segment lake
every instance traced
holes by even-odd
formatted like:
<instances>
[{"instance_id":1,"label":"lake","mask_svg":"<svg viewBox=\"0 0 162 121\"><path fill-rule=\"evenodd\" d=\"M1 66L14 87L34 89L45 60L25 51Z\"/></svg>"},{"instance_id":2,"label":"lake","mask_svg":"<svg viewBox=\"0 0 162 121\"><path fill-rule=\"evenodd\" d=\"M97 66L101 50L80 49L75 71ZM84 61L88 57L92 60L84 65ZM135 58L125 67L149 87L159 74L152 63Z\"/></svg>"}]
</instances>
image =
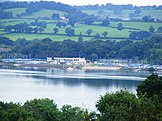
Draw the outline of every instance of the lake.
<instances>
[{"instance_id":1,"label":"lake","mask_svg":"<svg viewBox=\"0 0 162 121\"><path fill-rule=\"evenodd\" d=\"M122 89L126 89L135 94L136 94L136 86L140 84L150 73L144 72L122 71L118 71L94 72L88 72L81 70L63 70L51 68L46 69L36 68L14 68L4 67L0 69L0 100L10 102L18 102L23 103L29 100L36 98L49 98L54 100L59 107L65 104L69 104L73 106L77 106L90 109L94 111L95 107L96 101L99 100L100 96L108 92L115 92Z\"/></svg>"}]
</instances>

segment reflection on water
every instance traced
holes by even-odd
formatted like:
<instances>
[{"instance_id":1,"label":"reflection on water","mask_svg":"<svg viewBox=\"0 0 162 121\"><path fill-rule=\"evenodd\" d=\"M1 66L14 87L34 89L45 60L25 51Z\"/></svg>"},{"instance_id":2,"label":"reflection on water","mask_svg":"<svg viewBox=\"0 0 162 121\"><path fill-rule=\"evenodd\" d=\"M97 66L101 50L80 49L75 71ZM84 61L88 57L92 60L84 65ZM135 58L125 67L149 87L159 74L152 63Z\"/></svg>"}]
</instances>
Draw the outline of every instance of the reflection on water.
<instances>
[{"instance_id":1,"label":"reflection on water","mask_svg":"<svg viewBox=\"0 0 162 121\"><path fill-rule=\"evenodd\" d=\"M68 71L56 69L17 69L0 69L0 99L4 101L24 102L31 99L36 98L47 98L54 99L58 105L69 104L76 106L85 107L94 110L95 108L95 103L99 98L99 97L107 92L114 92L122 89L126 89L132 92L132 93L136 93L136 86L141 83L149 73L138 73L126 71L120 71L98 72L88 72L76 70L74 71Z\"/></svg>"}]
</instances>

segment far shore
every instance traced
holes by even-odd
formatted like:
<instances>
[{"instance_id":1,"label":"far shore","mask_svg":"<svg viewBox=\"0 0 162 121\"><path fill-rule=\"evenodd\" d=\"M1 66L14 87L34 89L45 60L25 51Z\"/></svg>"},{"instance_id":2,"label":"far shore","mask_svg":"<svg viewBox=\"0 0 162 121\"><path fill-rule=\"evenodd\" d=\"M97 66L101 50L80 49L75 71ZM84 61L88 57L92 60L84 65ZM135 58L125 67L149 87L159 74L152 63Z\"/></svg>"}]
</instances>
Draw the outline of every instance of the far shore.
<instances>
[{"instance_id":1,"label":"far shore","mask_svg":"<svg viewBox=\"0 0 162 121\"><path fill-rule=\"evenodd\" d=\"M74 69L74 70L76 69L88 71L106 71L113 70L111 71L115 70L113 71L118 70L123 70L138 71L149 71L148 69L144 68L125 68L118 66L100 66L91 64L79 65L62 65L58 64L60 65L43 64L24 64L8 63L0 62L0 66L4 66L19 67L31 67L46 68L54 68L63 69L67 70L65 69L71 69L69 70ZM154 72L158 73L162 73L162 70L160 69L155 69Z\"/></svg>"},{"instance_id":2,"label":"far shore","mask_svg":"<svg viewBox=\"0 0 162 121\"><path fill-rule=\"evenodd\" d=\"M87 70L118 70L123 69L121 67L117 67L107 66L83 66L82 69Z\"/></svg>"},{"instance_id":3,"label":"far shore","mask_svg":"<svg viewBox=\"0 0 162 121\"><path fill-rule=\"evenodd\" d=\"M51 68L49 67L53 68L68 69L66 68L72 67L74 69L78 69L87 70L92 71L90 70L95 71L100 71L104 70L102 71L111 70L118 70L122 69L122 67L112 66L99 66L91 64L87 64L78 66L70 65L72 66L68 65L70 66L57 65L53 65L49 64L51 65L47 64L22 64L8 63L0 63L1 66L7 66L22 67L36 67Z\"/></svg>"}]
</instances>

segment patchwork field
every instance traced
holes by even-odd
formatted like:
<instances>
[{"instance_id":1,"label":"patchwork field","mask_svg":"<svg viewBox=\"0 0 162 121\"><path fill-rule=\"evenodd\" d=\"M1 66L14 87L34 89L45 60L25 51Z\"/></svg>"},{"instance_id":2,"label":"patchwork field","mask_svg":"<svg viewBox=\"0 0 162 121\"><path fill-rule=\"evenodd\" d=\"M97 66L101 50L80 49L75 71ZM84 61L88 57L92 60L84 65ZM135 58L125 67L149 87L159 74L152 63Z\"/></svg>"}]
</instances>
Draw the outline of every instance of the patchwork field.
<instances>
[{"instance_id":1,"label":"patchwork field","mask_svg":"<svg viewBox=\"0 0 162 121\"><path fill-rule=\"evenodd\" d=\"M59 28L55 25L56 21L50 20L42 20L40 21L45 21L49 24L47 24L47 28L42 32L42 36L39 32L39 34L33 34L15 33L13 35L13 33L5 35L2 35L11 38L9 39L15 40L19 38L33 39L38 38L38 39L47 38L47 37L50 38L55 41L61 41L65 39L70 39L77 40L78 37L76 37L66 36L65 29L69 27L75 30L75 35L79 35L81 31L83 35L87 35L86 32L88 29L92 29L93 31L91 35L92 36L96 35L98 32L102 38L103 37L102 33L105 31L109 32L108 33L108 37L113 38L128 38L131 31L148 31L150 26L154 26L156 32L159 26L162 26L162 23L153 23L135 22L121 22L125 28L121 31L116 28L119 22L112 22L111 21L110 26L105 27L101 26L99 26L100 22L97 22L93 25L79 24L79 23L72 27L69 25L64 28L65 27ZM3 20L4 24L7 25L14 25L18 23L26 22L29 23L35 21L31 19L14 19L12 20ZM53 34L54 33L53 30L54 28L58 28L59 30L58 34L62 34L65 36L55 35ZM4 34L4 32L0 32L0 36L2 34ZM85 40L89 40L88 36L87 39L83 39ZM139 30L134 30L134 29L138 29ZM50 35L48 35L49 33Z\"/></svg>"},{"instance_id":2,"label":"patchwork field","mask_svg":"<svg viewBox=\"0 0 162 121\"><path fill-rule=\"evenodd\" d=\"M13 15L16 18L12 19L1 19L0 22L5 26L9 25L13 25L26 22L30 25L30 23L35 21L35 18L41 18L46 17L50 18L50 20L38 20L40 21L38 22L43 21L47 23L47 28L41 33L36 34L18 33L7 33L6 35L2 28L0 31L0 36L4 36L9 38L13 40L17 40L19 38L25 38L29 40L39 38L37 39L50 38L54 41L62 41L66 39L68 39L77 40L80 33L81 31L83 36L87 36L86 32L88 29L92 29L93 31L91 35L91 37L84 37L84 41L89 40L91 40L98 32L102 38L105 37L101 34L106 31L108 32L108 38L110 39L117 38L115 39L120 40L123 38L128 38L130 33L133 31L149 31L149 27L152 26L155 28L155 34L161 35L160 33L156 33L157 29L162 26L162 23L140 22L110 22L110 25L105 27L104 26L100 26L101 22L95 22L94 24L90 25L82 24L78 23L73 27L72 28L69 24L68 26L59 28L56 25L57 20L51 20L52 13L57 13L61 16L64 16L65 12L55 10L51 10L43 9L30 15L22 16L23 17L19 18L18 19L16 15L25 12L25 8L15 8L11 9L7 9L4 11L12 11ZM97 14L98 10L86 10L82 12L84 12L89 14L92 15L107 16L114 18L117 17L125 18L129 18L129 13L133 13L135 11L133 10L123 10L120 15L114 15L114 11L112 10L105 10L104 9L103 14ZM139 17L137 18L141 18L146 15L150 15L154 18L162 19L161 12L162 14L162 10L142 10ZM75 36L68 36L65 32L66 28L71 28L75 30ZM118 30L117 27L119 23L122 23L124 28L122 31ZM58 31L59 29L58 35L54 35L54 31L53 30L54 28L58 28Z\"/></svg>"}]
</instances>

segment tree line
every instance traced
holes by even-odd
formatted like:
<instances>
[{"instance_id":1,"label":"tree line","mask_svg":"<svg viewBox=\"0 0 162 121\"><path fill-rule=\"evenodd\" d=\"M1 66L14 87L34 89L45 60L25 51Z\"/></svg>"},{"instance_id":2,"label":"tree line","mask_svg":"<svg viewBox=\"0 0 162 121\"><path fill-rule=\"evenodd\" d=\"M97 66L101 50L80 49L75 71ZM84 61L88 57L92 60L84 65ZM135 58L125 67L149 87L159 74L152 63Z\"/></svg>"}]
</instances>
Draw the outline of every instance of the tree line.
<instances>
[{"instance_id":1,"label":"tree line","mask_svg":"<svg viewBox=\"0 0 162 121\"><path fill-rule=\"evenodd\" d=\"M16 55L21 54L26 55L30 55L30 57L35 58L57 57L83 57L90 60L94 61L98 59L123 59L140 60L147 60L148 63L153 64L162 64L162 41L162 37L156 36L154 36L144 40L135 42L130 40L120 41L107 40L105 41L98 39L90 41L83 41L85 37L82 37L82 33L79 34L78 40L74 41L70 40L59 41L52 41L51 39L47 38L41 40L37 39L30 41L29 41L25 39L18 39L17 41L13 41L5 37L0 37L0 42L1 46L11 48L11 51L7 54L11 54L15 55L15 56L11 58L16 58ZM6 54L7 53L2 53L3 58L6 58Z\"/></svg>"},{"instance_id":2,"label":"tree line","mask_svg":"<svg viewBox=\"0 0 162 121\"><path fill-rule=\"evenodd\" d=\"M109 10L120 9L118 8L125 10L140 9L138 8L143 9L152 9L150 10L155 9L162 9L162 5L156 6L157 5L147 6L133 6L132 4L122 5L117 5L109 3L108 3L104 5L97 5L99 4L94 5L90 5L78 6L74 6L75 9L83 10L84 9L94 10L99 9L97 10L101 9L99 10L103 9L107 9ZM51 6L57 7L59 9L63 9L59 7L63 7L61 6L54 6L56 5L55 3L57 2L49 2L45 1L35 2L19 2L5 1L7 2L2 2L0 3L0 7L3 9L18 8L24 8L29 6L35 4L35 3L47 8L52 8L50 7L54 8ZM66 5L66 9L67 8L70 6L68 5ZM63 5L65 5L65 4L60 3ZM59 2L58 4L60 4Z\"/></svg>"},{"instance_id":3,"label":"tree line","mask_svg":"<svg viewBox=\"0 0 162 121\"><path fill-rule=\"evenodd\" d=\"M69 13L71 12L75 12L76 10L76 9L69 5L57 2L51 1L41 1L39 2L30 2L27 7L26 12L28 13L32 13L42 9L43 9L58 10Z\"/></svg>"},{"instance_id":4,"label":"tree line","mask_svg":"<svg viewBox=\"0 0 162 121\"><path fill-rule=\"evenodd\" d=\"M77 9L82 10L101 10L105 9L110 10L116 10L114 9L119 10L132 10L142 9L146 9L150 10L148 9L155 10L157 9L158 10L162 9L162 5L156 6L157 5L147 6L135 6L131 4L127 4L117 5L109 3L108 3L104 5L103 4L101 5L98 4L94 5L89 5L77 6L73 6Z\"/></svg>"},{"instance_id":5,"label":"tree line","mask_svg":"<svg viewBox=\"0 0 162 121\"><path fill-rule=\"evenodd\" d=\"M9 32L24 33L38 33L38 32L42 33L45 29L47 27L47 23L42 21L40 22L39 23L37 19L36 18L35 22L31 22L30 24L26 23L26 22L13 25L8 25L4 27L2 28L4 28L4 32Z\"/></svg>"},{"instance_id":6,"label":"tree line","mask_svg":"<svg viewBox=\"0 0 162 121\"><path fill-rule=\"evenodd\" d=\"M57 105L53 100L45 98L46 99L35 99L28 101L26 101L23 105L18 103L11 103L13 102L8 103L0 101L0 120L3 121L58 121L131 121L144 121L142 120L149 121L158 121L162 120L162 77L159 76L155 73L154 73L146 78L141 84L137 86L137 96L131 93L126 90L122 90L115 93L107 93L99 98L99 99L96 104L96 106L97 112L93 111L94 112L87 110L89 109L83 109L79 107L73 107L70 105L64 105L60 108L59 109Z\"/></svg>"}]
</instances>

